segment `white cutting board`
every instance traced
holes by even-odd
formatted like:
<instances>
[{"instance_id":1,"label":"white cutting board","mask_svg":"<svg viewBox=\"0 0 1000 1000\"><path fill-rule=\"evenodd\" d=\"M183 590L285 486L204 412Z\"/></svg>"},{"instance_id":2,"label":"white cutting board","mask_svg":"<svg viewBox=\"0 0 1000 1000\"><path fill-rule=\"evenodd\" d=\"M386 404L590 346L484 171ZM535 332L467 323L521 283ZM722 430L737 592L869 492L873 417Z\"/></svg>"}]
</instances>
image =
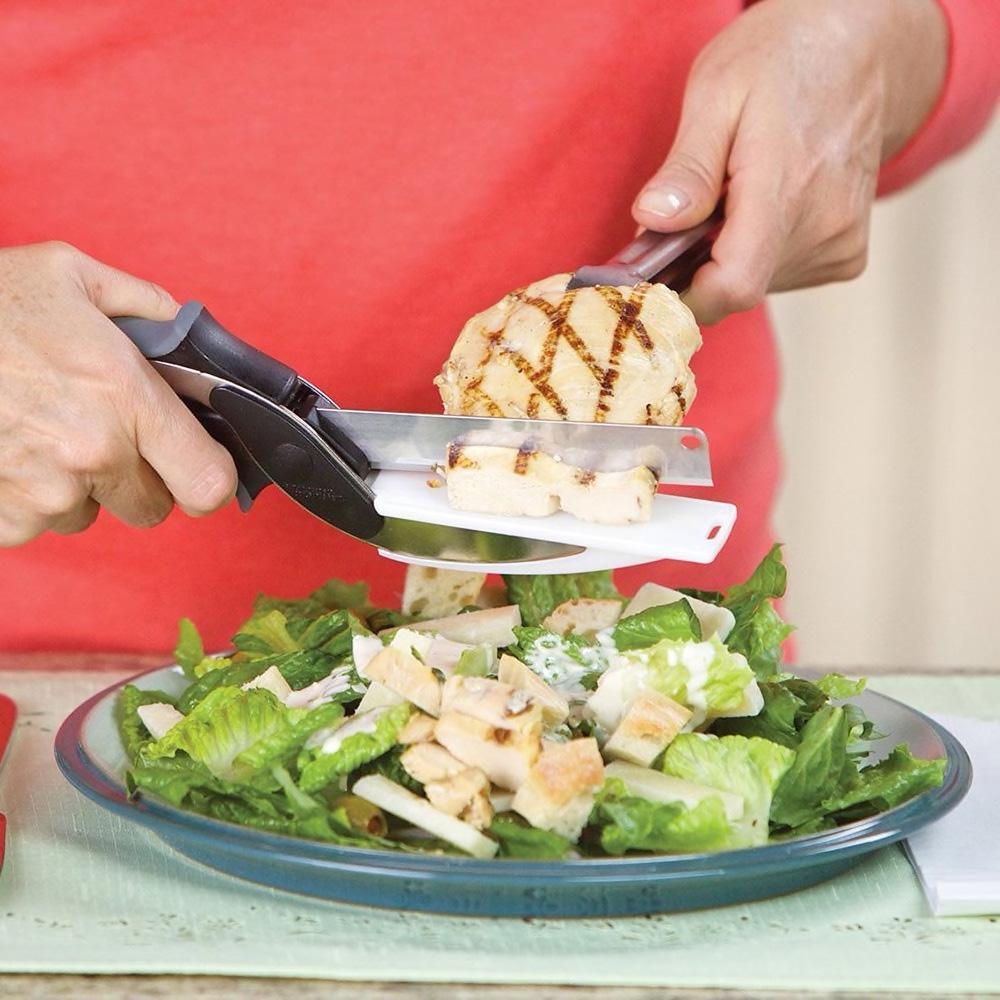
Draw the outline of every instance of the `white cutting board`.
<instances>
[{"instance_id":1,"label":"white cutting board","mask_svg":"<svg viewBox=\"0 0 1000 1000\"><path fill-rule=\"evenodd\" d=\"M478 564L406 557L386 550L379 550L385 557L415 564L476 572L497 572L519 574L579 572L619 568L666 559L703 564L712 563L725 544L736 520L736 507L728 503L662 494L654 496L651 520L629 525L604 525L585 522L563 512L543 517L508 517L455 510L448 503L446 489L429 487L427 473L380 471L371 484L375 494L375 509L384 516L490 532L510 536L545 540L587 547L583 553L556 559L521 562Z\"/></svg>"}]
</instances>

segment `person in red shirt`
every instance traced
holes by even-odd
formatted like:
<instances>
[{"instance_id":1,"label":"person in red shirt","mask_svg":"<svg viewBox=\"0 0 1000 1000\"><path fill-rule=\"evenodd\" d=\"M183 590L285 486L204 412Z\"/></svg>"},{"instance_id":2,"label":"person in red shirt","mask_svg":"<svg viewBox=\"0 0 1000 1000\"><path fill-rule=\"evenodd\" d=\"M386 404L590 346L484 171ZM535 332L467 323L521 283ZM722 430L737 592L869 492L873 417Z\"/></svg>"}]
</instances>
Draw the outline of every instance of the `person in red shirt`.
<instances>
[{"instance_id":1,"label":"person in red shirt","mask_svg":"<svg viewBox=\"0 0 1000 1000\"><path fill-rule=\"evenodd\" d=\"M15 649L165 650L182 613L204 622L208 643L221 645L258 590L300 595L331 575L370 580L381 602L399 592L402 570L266 490L245 519L233 508L233 463L106 317L127 314L168 320L182 299L199 298L230 329L298 370L346 407L434 411L440 408L431 382L464 320L519 284L609 256L640 225L670 232L705 218L728 180L726 225L686 299L708 333L694 364L700 389L693 418L712 440L717 497L737 503L741 515L727 549L710 568L665 564L620 573L624 588L646 579L715 587L744 577L766 548L778 463L773 418L778 366L762 300L767 292L855 277L864 267L871 200L903 185L967 142L988 118L997 95L998 7L992 0L767 0L746 7L737 0L578 0L571 4L487 0L274 5L269 3L7 0L0 15L0 243L0 405L0 648Z\"/></svg>"}]
</instances>

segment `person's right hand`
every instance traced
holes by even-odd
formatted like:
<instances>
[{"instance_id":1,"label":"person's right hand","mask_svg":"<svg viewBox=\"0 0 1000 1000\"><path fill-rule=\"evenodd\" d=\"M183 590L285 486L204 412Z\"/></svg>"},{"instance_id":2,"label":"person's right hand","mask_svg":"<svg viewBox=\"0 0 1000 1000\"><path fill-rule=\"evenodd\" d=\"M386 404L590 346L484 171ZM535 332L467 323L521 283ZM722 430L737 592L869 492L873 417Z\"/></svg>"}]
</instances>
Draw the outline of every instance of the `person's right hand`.
<instances>
[{"instance_id":1,"label":"person's right hand","mask_svg":"<svg viewBox=\"0 0 1000 1000\"><path fill-rule=\"evenodd\" d=\"M146 528L163 522L175 503L192 516L208 514L229 502L236 489L236 473L230 454L211 438L177 396L108 317L130 315L165 321L174 317L179 306L164 289L98 262L65 243L53 242L0 250L0 546L17 546L48 530L66 534L83 530L93 522L102 506L127 524Z\"/></svg>"}]
</instances>

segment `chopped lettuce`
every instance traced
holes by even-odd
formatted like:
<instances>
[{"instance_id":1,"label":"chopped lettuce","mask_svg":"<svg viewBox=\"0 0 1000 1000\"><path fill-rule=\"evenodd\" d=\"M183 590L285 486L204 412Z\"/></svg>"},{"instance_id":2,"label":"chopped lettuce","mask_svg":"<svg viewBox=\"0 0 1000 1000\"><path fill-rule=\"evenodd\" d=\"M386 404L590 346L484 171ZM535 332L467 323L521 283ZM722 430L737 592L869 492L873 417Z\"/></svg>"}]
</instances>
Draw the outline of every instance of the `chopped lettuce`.
<instances>
[{"instance_id":1,"label":"chopped lettuce","mask_svg":"<svg viewBox=\"0 0 1000 1000\"><path fill-rule=\"evenodd\" d=\"M314 751L312 758L302 766L299 784L306 793L320 790L342 775L347 775L390 750L396 743L400 731L412 712L412 707L407 701L391 707L373 710L371 714L380 713L372 720L373 724L369 731L358 731L346 736L334 752L326 754L321 747Z\"/></svg>"},{"instance_id":2,"label":"chopped lettuce","mask_svg":"<svg viewBox=\"0 0 1000 1000\"><path fill-rule=\"evenodd\" d=\"M781 781L775 794L771 812L771 825L781 834L801 835L824 824L831 826L884 811L942 782L945 759L925 761L914 758L907 747L899 746L881 763L858 770L858 754L852 752L852 743L859 737L852 715L845 707L826 705L805 724L794 764Z\"/></svg>"},{"instance_id":3,"label":"chopped lettuce","mask_svg":"<svg viewBox=\"0 0 1000 1000\"><path fill-rule=\"evenodd\" d=\"M241 652L254 656L285 653L296 651L301 648L288 631L288 620L283 613L276 609L253 617L244 623L233 638L234 646Z\"/></svg>"},{"instance_id":4,"label":"chopped lettuce","mask_svg":"<svg viewBox=\"0 0 1000 1000\"><path fill-rule=\"evenodd\" d=\"M738 708L742 702L746 688L753 681L754 676L745 659L738 653L731 652L715 635L708 640L701 642L665 639L638 654L623 654L646 664L648 685L666 696L712 716Z\"/></svg>"},{"instance_id":5,"label":"chopped lettuce","mask_svg":"<svg viewBox=\"0 0 1000 1000\"><path fill-rule=\"evenodd\" d=\"M763 739L734 736L717 737L694 733L678 735L663 754L662 768L664 772L693 782L743 796L745 806L743 818L735 824L731 846L753 846L766 843L769 831L768 821L775 789L795 759L795 751Z\"/></svg>"},{"instance_id":6,"label":"chopped lettuce","mask_svg":"<svg viewBox=\"0 0 1000 1000\"><path fill-rule=\"evenodd\" d=\"M824 799L838 795L848 787L856 777L856 767L846 751L850 733L848 721L842 708L826 705L814 714L804 726L793 763L778 785L772 803L770 816L772 824L793 828L821 817L826 811L822 804Z\"/></svg>"},{"instance_id":7,"label":"chopped lettuce","mask_svg":"<svg viewBox=\"0 0 1000 1000\"><path fill-rule=\"evenodd\" d=\"M837 673L829 673L819 678L814 683L827 697L833 700L842 700L860 695L867 684L865 678L852 679Z\"/></svg>"},{"instance_id":8,"label":"chopped lettuce","mask_svg":"<svg viewBox=\"0 0 1000 1000\"><path fill-rule=\"evenodd\" d=\"M580 597L621 599L622 596L615 586L610 571L599 571L590 573L537 575L513 575L504 577L509 602L520 606L523 624L529 626L538 626L560 603Z\"/></svg>"},{"instance_id":9,"label":"chopped lettuce","mask_svg":"<svg viewBox=\"0 0 1000 1000\"><path fill-rule=\"evenodd\" d=\"M196 667L205 659L205 651L199 631L193 622L186 617L180 619L178 626L178 638L173 653L176 662L188 677L196 677Z\"/></svg>"},{"instance_id":10,"label":"chopped lettuce","mask_svg":"<svg viewBox=\"0 0 1000 1000\"><path fill-rule=\"evenodd\" d=\"M623 782L618 779L608 779L599 793L591 817L591 825L599 827L601 846L607 854L620 855L630 850L650 851L670 853L689 853L721 850L733 845L734 834L726 815L722 799L712 796L691 807L678 803L659 803L628 794Z\"/></svg>"},{"instance_id":11,"label":"chopped lettuce","mask_svg":"<svg viewBox=\"0 0 1000 1000\"><path fill-rule=\"evenodd\" d=\"M923 792L940 785L943 780L946 763L945 758L929 760L915 758L906 745L898 745L883 761L861 770L855 783L849 789L838 796L824 801L824 811L837 817L840 822L860 818L895 807Z\"/></svg>"},{"instance_id":12,"label":"chopped lettuce","mask_svg":"<svg viewBox=\"0 0 1000 1000\"><path fill-rule=\"evenodd\" d=\"M243 690L237 687L223 687L212 691L160 739L145 746L142 751L143 760L150 761L173 756L180 750L206 766L213 775L225 779L239 778L239 769L234 767L235 758L258 742L287 726L290 712L268 691L260 689Z\"/></svg>"},{"instance_id":13,"label":"chopped lettuce","mask_svg":"<svg viewBox=\"0 0 1000 1000\"><path fill-rule=\"evenodd\" d=\"M691 605L685 598L669 604L654 606L636 614L619 620L612 632L612 638L617 649L623 651L648 647L664 639L702 641L702 632L700 622Z\"/></svg>"},{"instance_id":14,"label":"chopped lettuce","mask_svg":"<svg viewBox=\"0 0 1000 1000\"><path fill-rule=\"evenodd\" d=\"M773 606L772 600L783 596L786 588L786 570L781 557L781 545L774 545L747 581L730 589L722 602L734 615L736 620L733 630L727 638L727 645L732 650L743 654L759 680L770 680L778 671L781 660L781 645L793 629L784 622Z\"/></svg>"},{"instance_id":15,"label":"chopped lettuce","mask_svg":"<svg viewBox=\"0 0 1000 1000\"><path fill-rule=\"evenodd\" d=\"M276 765L281 765L295 756L307 739L319 731L338 725L342 719L344 712L342 705L336 702L330 702L309 710L286 710L287 724L278 728L251 745L234 759L234 767L242 773L255 774Z\"/></svg>"},{"instance_id":16,"label":"chopped lettuce","mask_svg":"<svg viewBox=\"0 0 1000 1000\"><path fill-rule=\"evenodd\" d=\"M116 700L115 711L116 721L127 759L133 763L137 760L142 750L153 738L143 723L138 713L139 706L162 703L176 705L175 699L161 691L155 690L143 690L131 684L126 684Z\"/></svg>"},{"instance_id":17,"label":"chopped lettuce","mask_svg":"<svg viewBox=\"0 0 1000 1000\"><path fill-rule=\"evenodd\" d=\"M747 737L759 737L793 749L799 744L799 733L795 719L804 702L783 685L771 682L760 682L759 687L764 703L763 708L757 715L731 718L719 718L712 723L710 731L716 736L739 735Z\"/></svg>"},{"instance_id":18,"label":"chopped lettuce","mask_svg":"<svg viewBox=\"0 0 1000 1000\"><path fill-rule=\"evenodd\" d=\"M367 611L369 587L365 582L349 583L339 579L331 579L315 590L305 598L288 600L263 595L259 595L254 603L254 616L274 610L282 612L288 620L311 620L319 617L329 611L342 610L351 610L363 614Z\"/></svg>"},{"instance_id":19,"label":"chopped lettuce","mask_svg":"<svg viewBox=\"0 0 1000 1000\"><path fill-rule=\"evenodd\" d=\"M564 858L573 848L573 842L556 833L531 826L509 815L496 817L487 831L499 844L499 853L501 857L541 860L558 860Z\"/></svg>"},{"instance_id":20,"label":"chopped lettuce","mask_svg":"<svg viewBox=\"0 0 1000 1000\"><path fill-rule=\"evenodd\" d=\"M516 643L505 648L505 652L522 661L547 683L558 688L565 686L582 690L593 690L597 685L598 678L607 669L609 662L609 651L592 639L577 635L561 636L539 626L515 626L513 630L517 639Z\"/></svg>"},{"instance_id":21,"label":"chopped lettuce","mask_svg":"<svg viewBox=\"0 0 1000 1000\"><path fill-rule=\"evenodd\" d=\"M462 676L478 676L485 677L495 672L497 659L495 646L483 644L461 651L453 673Z\"/></svg>"},{"instance_id":22,"label":"chopped lettuce","mask_svg":"<svg viewBox=\"0 0 1000 1000\"><path fill-rule=\"evenodd\" d=\"M294 651L249 659L234 660L229 666L205 673L185 690L178 702L178 708L186 714L212 691L223 687L240 686L258 676L270 666L275 665L293 690L298 690L327 676L340 663L340 659L320 650L294 650ZM343 700L356 700L361 695L349 692Z\"/></svg>"},{"instance_id":23,"label":"chopped lettuce","mask_svg":"<svg viewBox=\"0 0 1000 1000\"><path fill-rule=\"evenodd\" d=\"M198 679L211 672L224 669L232 666L234 660L230 657L224 656L206 656L196 664L193 670L194 677Z\"/></svg>"},{"instance_id":24,"label":"chopped lettuce","mask_svg":"<svg viewBox=\"0 0 1000 1000\"><path fill-rule=\"evenodd\" d=\"M519 604L524 624L515 629L516 642L505 650L576 703L585 697L589 708L546 735L551 741L611 733L637 693L653 689L689 706L695 715L685 728L707 727L708 733L681 732L662 754L658 766L674 777L739 797L745 806L741 820L728 822L722 799L711 795L692 804L651 801L612 778L599 790L579 851L618 856L631 850L682 853L736 848L825 830L897 805L941 782L946 761L919 761L902 745L876 765L861 767L878 735L859 705L844 701L858 695L865 684L833 673L812 681L781 672L781 644L790 630L772 607L787 583L779 547L773 548L746 582L727 592L682 591L685 595L729 608L736 624L724 644L716 635L703 642L700 622L687 598L647 609L592 637L553 634L540 623L561 603L579 597L622 599L608 573L513 577L506 580L510 600ZM274 832L343 844L438 852L453 849L440 840L414 839L370 804L344 791L366 776L378 775L422 798L426 789L402 767L399 733L413 709L406 701L357 714L356 706L366 687L354 664L354 638L416 620L397 611L370 607L366 585L331 580L300 601L258 597L251 617L236 630L233 654L207 655L195 624L182 619L174 656L190 681L174 706L184 715L161 739L154 739L138 714L142 705L176 702L165 693L124 686L116 705L116 721L130 766L125 779L130 793L154 795L196 813ZM502 856L560 860L573 852L572 843L506 812L487 831ZM484 646L465 650L456 666L459 674L495 676L496 649ZM241 687L274 666L297 695L291 708L266 690ZM758 686L763 706L757 715L730 717L728 713L755 709Z\"/></svg>"}]
</instances>

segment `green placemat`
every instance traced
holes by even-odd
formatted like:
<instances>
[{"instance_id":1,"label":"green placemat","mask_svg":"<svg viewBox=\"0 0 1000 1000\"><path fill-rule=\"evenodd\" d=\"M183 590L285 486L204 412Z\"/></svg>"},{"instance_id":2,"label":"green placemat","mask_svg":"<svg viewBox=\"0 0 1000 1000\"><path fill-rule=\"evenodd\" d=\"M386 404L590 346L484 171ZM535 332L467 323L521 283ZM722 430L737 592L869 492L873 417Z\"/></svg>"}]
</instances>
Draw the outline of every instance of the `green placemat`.
<instances>
[{"instance_id":1,"label":"green placemat","mask_svg":"<svg viewBox=\"0 0 1000 1000\"><path fill-rule=\"evenodd\" d=\"M936 993L1000 991L1000 921L996 918L931 918L916 880L899 848L887 848L831 883L773 900L688 914L609 920L484 920L407 914L311 900L248 884L201 867L181 857L139 827L104 812L71 789L55 768L51 747L54 731L69 709L115 678L111 674L0 672L0 688L18 701L22 719L0 785L0 806L9 816L7 863L0 879L0 972L173 973L322 977L335 979L641 985L759 989L923 990ZM924 709L986 717L1000 707L1000 678L882 677L872 686Z\"/></svg>"}]
</instances>

